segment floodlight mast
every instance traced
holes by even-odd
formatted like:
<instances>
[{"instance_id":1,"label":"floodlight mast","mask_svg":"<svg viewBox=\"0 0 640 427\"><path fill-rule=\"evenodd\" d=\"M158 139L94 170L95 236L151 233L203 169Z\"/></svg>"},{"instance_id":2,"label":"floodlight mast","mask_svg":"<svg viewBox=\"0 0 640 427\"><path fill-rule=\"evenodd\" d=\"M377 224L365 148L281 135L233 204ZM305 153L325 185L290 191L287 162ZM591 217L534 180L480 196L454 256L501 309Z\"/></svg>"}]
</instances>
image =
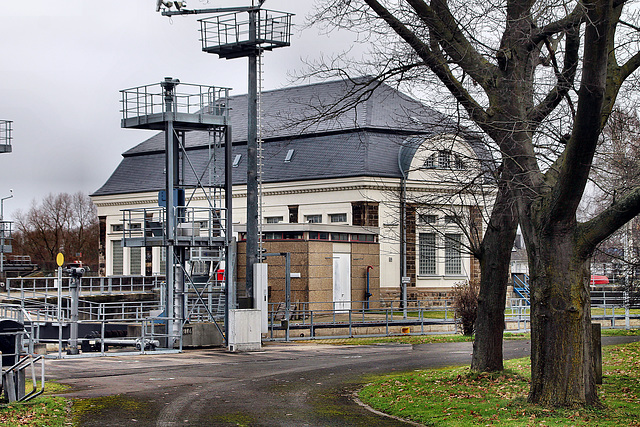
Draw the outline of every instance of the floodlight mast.
<instances>
[{"instance_id":1,"label":"floodlight mast","mask_svg":"<svg viewBox=\"0 0 640 427\"><path fill-rule=\"evenodd\" d=\"M266 0L258 0L258 6L253 5L256 1L252 0L252 6L234 7L199 9L186 9L186 1L173 1L157 0L156 12L160 12L163 7L162 14L164 16L168 16L190 14L213 14L229 12L238 12L249 11L255 9L259 9ZM178 9L174 11L170 10L173 5Z\"/></svg>"},{"instance_id":2,"label":"floodlight mast","mask_svg":"<svg viewBox=\"0 0 640 427\"><path fill-rule=\"evenodd\" d=\"M247 210L246 263L246 291L247 303L251 309L254 305L254 265L259 258L258 214L259 210L257 168L258 170L257 105L258 94L257 85L257 60L263 50L271 50L277 47L284 47L289 45L290 27L290 14L285 14L287 22L287 31L279 36L287 40L272 40L265 46L261 45L267 41L262 36L258 38L259 13L264 0L252 0L252 6L203 9L186 9L184 3L180 1L180 7L174 2L159 0L157 4L158 11L163 5L162 15L167 16L193 14L218 14L226 12L245 12L249 13L248 28L248 39L243 43L233 43L225 45L225 49L206 49L207 37L203 35L203 50L210 53L216 53L226 59L248 57L248 119L247 142ZM169 10L174 4L178 10Z\"/></svg>"}]
</instances>

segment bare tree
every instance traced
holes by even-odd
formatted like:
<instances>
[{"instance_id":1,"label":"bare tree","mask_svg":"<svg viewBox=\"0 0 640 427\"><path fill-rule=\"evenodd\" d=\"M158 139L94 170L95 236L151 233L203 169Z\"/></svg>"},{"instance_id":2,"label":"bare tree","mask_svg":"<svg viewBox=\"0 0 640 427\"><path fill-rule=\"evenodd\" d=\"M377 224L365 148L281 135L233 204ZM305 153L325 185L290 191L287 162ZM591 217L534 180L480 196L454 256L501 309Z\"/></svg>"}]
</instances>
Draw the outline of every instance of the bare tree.
<instances>
[{"instance_id":1,"label":"bare tree","mask_svg":"<svg viewBox=\"0 0 640 427\"><path fill-rule=\"evenodd\" d=\"M500 251L491 232L510 234L514 229L515 208L527 244L532 294L532 378L529 399L535 403L566 406L597 404L597 398L591 343L589 280L589 260L598 244L640 212L640 187L635 185L616 197L606 209L586 222L578 222L577 210L587 185L600 136L620 91L640 65L637 31L637 17L624 0L596 0L556 3L544 1L508 0L493 2L429 1L327 0L320 3L315 19L365 34L376 40L372 66L385 65L376 75L416 83L423 75L435 76L439 86L430 81L429 90L443 89L472 123L494 142L501 155L502 171L492 215L496 215L495 227L489 227L485 236L493 244L484 246L485 251ZM483 275L503 269L507 259L495 260L492 256L483 269ZM480 297L499 294L503 290L483 281ZM486 344L478 336L474 348L474 359ZM337 68L331 64L322 71L328 74Z\"/></svg>"},{"instance_id":2,"label":"bare tree","mask_svg":"<svg viewBox=\"0 0 640 427\"><path fill-rule=\"evenodd\" d=\"M75 260L79 258L85 263L93 267L97 266L98 252L98 220L95 207L87 195L80 193L72 194L62 193L56 195L50 194L44 198L40 205L34 201L31 207L27 213L18 212L16 216L16 234L15 238L16 246L16 252L31 256L32 260L46 270L53 270L56 265L56 257L58 252L62 252L67 260Z\"/></svg>"}]
</instances>

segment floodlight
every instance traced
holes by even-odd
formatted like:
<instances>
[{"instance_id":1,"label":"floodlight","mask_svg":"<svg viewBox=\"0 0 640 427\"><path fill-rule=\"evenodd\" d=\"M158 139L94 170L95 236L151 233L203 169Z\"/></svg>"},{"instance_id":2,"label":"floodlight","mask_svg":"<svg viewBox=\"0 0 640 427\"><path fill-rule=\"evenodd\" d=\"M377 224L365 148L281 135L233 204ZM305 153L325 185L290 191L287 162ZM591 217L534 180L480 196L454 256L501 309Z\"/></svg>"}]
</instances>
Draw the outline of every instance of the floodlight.
<instances>
[{"instance_id":1,"label":"floodlight","mask_svg":"<svg viewBox=\"0 0 640 427\"><path fill-rule=\"evenodd\" d=\"M159 12L163 4L163 1L161 0L157 0L156 8L156 12Z\"/></svg>"}]
</instances>

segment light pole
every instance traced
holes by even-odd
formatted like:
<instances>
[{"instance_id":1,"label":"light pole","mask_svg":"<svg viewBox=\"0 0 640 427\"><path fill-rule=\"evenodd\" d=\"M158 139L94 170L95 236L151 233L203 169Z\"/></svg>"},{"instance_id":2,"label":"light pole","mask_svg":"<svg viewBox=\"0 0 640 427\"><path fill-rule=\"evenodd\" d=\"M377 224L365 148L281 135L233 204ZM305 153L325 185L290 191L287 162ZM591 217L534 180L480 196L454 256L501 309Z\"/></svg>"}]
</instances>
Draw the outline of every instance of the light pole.
<instances>
[{"instance_id":1,"label":"light pole","mask_svg":"<svg viewBox=\"0 0 640 427\"><path fill-rule=\"evenodd\" d=\"M0 230L0 274L2 274L4 270L4 257L5 235L5 224L3 218L4 218L3 213L3 208L4 200L8 199L13 198L13 191L14 190L10 189L10 195L6 197L0 199L0 226L2 227Z\"/></svg>"}]
</instances>

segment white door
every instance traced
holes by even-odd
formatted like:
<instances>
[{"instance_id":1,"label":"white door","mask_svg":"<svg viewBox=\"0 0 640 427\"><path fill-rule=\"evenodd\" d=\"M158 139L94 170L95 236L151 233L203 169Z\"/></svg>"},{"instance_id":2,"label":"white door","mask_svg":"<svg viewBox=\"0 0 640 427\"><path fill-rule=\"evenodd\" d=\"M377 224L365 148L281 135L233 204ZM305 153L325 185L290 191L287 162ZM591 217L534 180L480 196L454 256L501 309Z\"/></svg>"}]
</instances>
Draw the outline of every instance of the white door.
<instances>
[{"instance_id":1,"label":"white door","mask_svg":"<svg viewBox=\"0 0 640 427\"><path fill-rule=\"evenodd\" d=\"M345 311L351 308L350 298L351 294L351 284L350 280L351 276L350 267L350 254L333 254L333 297L335 310Z\"/></svg>"}]
</instances>

